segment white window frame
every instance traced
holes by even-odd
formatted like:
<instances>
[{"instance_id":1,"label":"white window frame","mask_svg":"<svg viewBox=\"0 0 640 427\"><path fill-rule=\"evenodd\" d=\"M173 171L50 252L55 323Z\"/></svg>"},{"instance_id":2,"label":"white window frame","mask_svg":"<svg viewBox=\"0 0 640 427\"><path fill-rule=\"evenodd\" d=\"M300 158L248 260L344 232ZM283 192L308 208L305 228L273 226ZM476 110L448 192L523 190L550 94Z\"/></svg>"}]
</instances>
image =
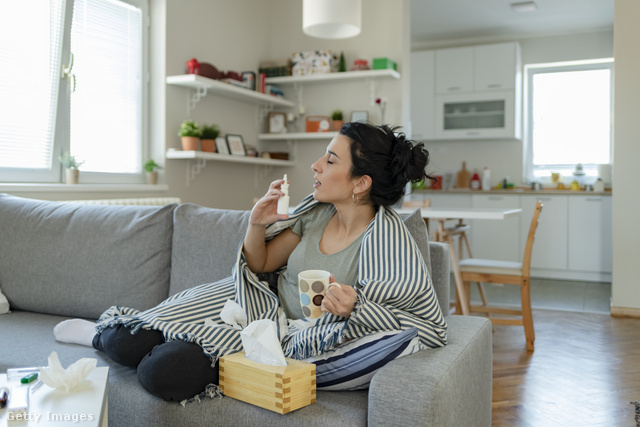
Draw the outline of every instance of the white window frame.
<instances>
[{"instance_id":1,"label":"white window frame","mask_svg":"<svg viewBox=\"0 0 640 427\"><path fill-rule=\"evenodd\" d=\"M51 166L51 170L17 169L6 169L0 168L0 182L11 183L35 183L58 184L63 182L64 170L58 158L64 151L69 151L70 141L70 103L69 80L62 76L62 69L59 83ZM149 0L116 0L142 9L142 71L143 75L142 96L141 155L143 160L149 157L150 149L149 126L149 87L150 83L149 60L149 28L150 24L149 13ZM138 173L125 174L103 173L81 171L81 182L88 184L144 184L146 179L141 163ZM66 67L70 62L71 55L70 48L71 25L74 5L74 0L67 0L65 3L63 36L61 54L61 68ZM105 127L118 125L105 123Z\"/></svg>"},{"instance_id":2,"label":"white window frame","mask_svg":"<svg viewBox=\"0 0 640 427\"><path fill-rule=\"evenodd\" d=\"M541 64L529 64L525 66L524 131L523 164L523 183L539 182L543 184L551 184L551 175L540 178L534 176L533 153L533 78L536 74L557 72L562 71L578 71L610 69L610 130L609 134L610 142L609 146L610 154L610 159L612 159L613 149L613 112L614 104L613 100L614 92L614 62L613 57L593 60L575 61ZM560 172L564 176L569 176L575 168L575 164L557 165L550 166L550 169ZM585 165L585 170L588 174L595 176L596 166L592 165Z\"/></svg>"}]
</instances>

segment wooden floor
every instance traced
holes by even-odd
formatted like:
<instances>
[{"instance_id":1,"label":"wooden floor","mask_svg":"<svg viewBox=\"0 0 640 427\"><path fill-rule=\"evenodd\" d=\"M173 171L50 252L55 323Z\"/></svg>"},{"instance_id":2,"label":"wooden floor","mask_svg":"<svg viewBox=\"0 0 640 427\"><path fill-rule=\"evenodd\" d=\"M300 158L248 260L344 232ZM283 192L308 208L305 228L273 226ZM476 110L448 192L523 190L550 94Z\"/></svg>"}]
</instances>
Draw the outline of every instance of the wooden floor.
<instances>
[{"instance_id":1,"label":"wooden floor","mask_svg":"<svg viewBox=\"0 0 640 427\"><path fill-rule=\"evenodd\" d=\"M564 426L623 426L636 427L635 408L629 401L640 401L640 319L614 318L607 314L571 312L534 309L535 352L527 352L522 327L495 325L493 337L494 359L492 421L494 426Z\"/></svg>"}]
</instances>

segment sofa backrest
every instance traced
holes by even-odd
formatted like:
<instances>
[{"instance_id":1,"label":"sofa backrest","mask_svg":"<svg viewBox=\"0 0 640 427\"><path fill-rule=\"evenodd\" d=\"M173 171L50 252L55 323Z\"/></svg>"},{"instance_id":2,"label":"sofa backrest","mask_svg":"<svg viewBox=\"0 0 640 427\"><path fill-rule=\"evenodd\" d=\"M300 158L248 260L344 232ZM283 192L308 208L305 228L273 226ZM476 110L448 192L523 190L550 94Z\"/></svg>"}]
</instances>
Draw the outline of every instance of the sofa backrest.
<instances>
[{"instance_id":1,"label":"sofa backrest","mask_svg":"<svg viewBox=\"0 0 640 427\"><path fill-rule=\"evenodd\" d=\"M112 305L126 306L142 310L155 306L168 297L170 271L173 215L175 204L162 207L95 205L42 201L0 194L0 288L8 299L12 309L95 319Z\"/></svg>"},{"instance_id":2,"label":"sofa backrest","mask_svg":"<svg viewBox=\"0 0 640 427\"><path fill-rule=\"evenodd\" d=\"M236 261L240 242L247 230L250 211L228 210L214 209L192 204L181 204L174 210L174 226L172 247L171 276L169 295L173 295L191 287L206 283L210 283L230 276Z\"/></svg>"}]
</instances>

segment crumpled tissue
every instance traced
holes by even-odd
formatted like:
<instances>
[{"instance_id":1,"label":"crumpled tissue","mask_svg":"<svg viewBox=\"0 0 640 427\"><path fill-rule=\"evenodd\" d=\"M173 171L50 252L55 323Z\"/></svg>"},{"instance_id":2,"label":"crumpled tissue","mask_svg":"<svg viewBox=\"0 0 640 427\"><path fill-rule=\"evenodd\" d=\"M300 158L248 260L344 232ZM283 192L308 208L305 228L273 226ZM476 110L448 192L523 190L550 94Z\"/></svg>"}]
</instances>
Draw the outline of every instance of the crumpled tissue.
<instances>
[{"instance_id":1,"label":"crumpled tissue","mask_svg":"<svg viewBox=\"0 0 640 427\"><path fill-rule=\"evenodd\" d=\"M97 364L97 359L91 358L82 358L70 365L66 369L62 367L56 352L54 350L48 358L49 368L40 370L40 378L45 384L53 388L63 388L68 392L84 380L93 370Z\"/></svg>"},{"instance_id":2,"label":"crumpled tissue","mask_svg":"<svg viewBox=\"0 0 640 427\"><path fill-rule=\"evenodd\" d=\"M241 331L241 337L246 356L250 360L259 363L276 366L285 366L287 365L280 342L278 338L276 323L268 319L262 319L251 322L245 329Z\"/></svg>"}]
</instances>

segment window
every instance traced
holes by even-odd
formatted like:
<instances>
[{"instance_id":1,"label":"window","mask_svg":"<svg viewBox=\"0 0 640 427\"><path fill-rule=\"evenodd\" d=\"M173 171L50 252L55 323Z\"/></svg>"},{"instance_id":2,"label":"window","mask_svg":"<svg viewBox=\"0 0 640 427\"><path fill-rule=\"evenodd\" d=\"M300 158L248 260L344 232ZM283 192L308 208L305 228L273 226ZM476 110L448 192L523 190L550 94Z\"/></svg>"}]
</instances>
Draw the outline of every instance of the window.
<instances>
[{"instance_id":1,"label":"window","mask_svg":"<svg viewBox=\"0 0 640 427\"><path fill-rule=\"evenodd\" d=\"M147 150L147 32L148 0L48 0L48 6L35 6L30 2L11 1L0 3L0 39L13 41L0 45L0 182L61 182L63 173L58 157L68 151L82 161L82 183L143 183L142 162ZM25 30L23 19L15 18L29 16L29 29Z\"/></svg>"},{"instance_id":2,"label":"window","mask_svg":"<svg viewBox=\"0 0 640 427\"><path fill-rule=\"evenodd\" d=\"M595 61L537 65L529 65L524 68L527 76L525 106L526 107L524 165L525 182L550 182L551 172L558 172L565 177L571 177L578 163L582 164L588 180L594 181L597 176L598 164L611 164L612 136L612 95L613 59L604 59Z\"/></svg>"}]
</instances>

